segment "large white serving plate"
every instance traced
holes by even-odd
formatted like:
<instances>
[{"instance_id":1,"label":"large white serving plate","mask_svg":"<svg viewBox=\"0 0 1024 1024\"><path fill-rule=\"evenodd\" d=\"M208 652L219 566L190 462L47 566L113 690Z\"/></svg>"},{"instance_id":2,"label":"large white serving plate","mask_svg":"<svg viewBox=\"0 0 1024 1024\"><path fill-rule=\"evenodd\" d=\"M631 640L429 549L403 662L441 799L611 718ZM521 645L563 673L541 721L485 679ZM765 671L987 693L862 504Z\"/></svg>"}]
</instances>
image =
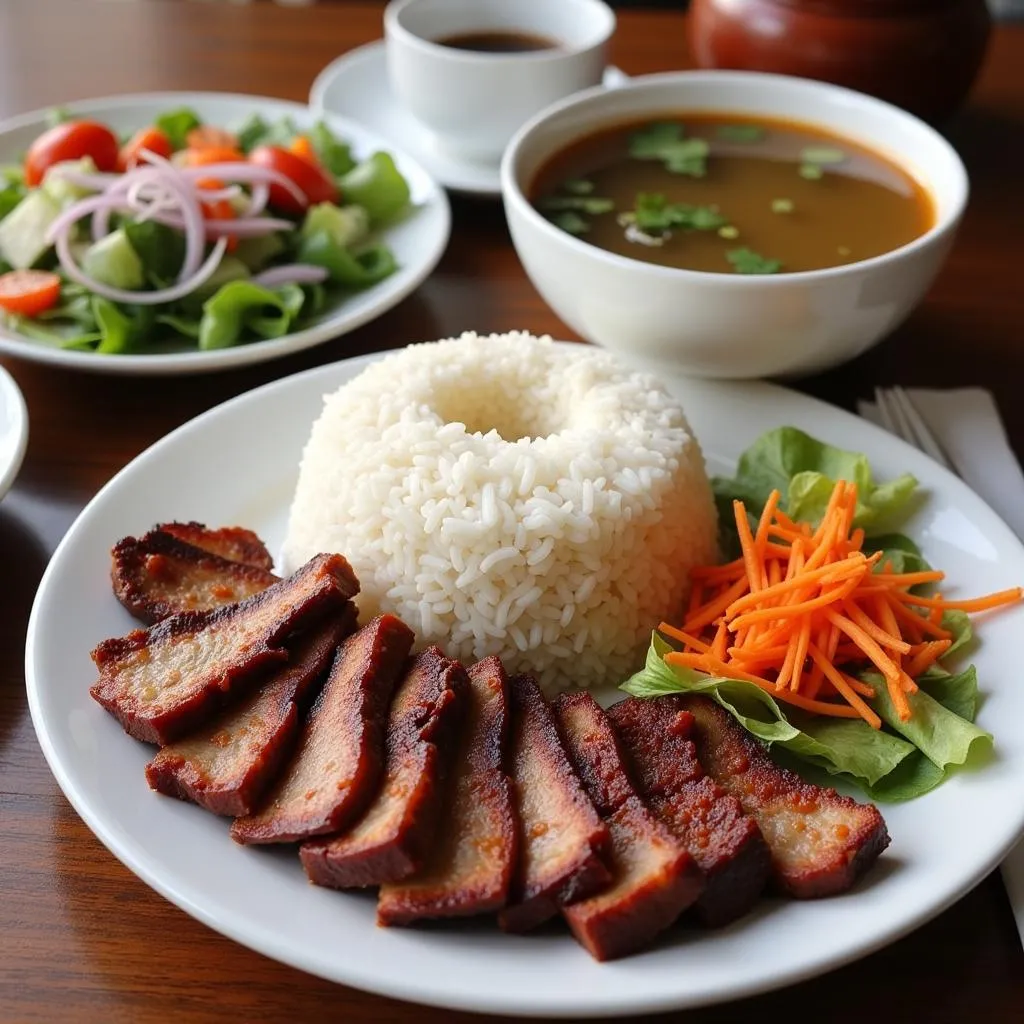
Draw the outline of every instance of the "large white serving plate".
<instances>
[{"instance_id":1,"label":"large white serving plate","mask_svg":"<svg viewBox=\"0 0 1024 1024\"><path fill-rule=\"evenodd\" d=\"M4 496L13 484L22 463L27 446L28 434L28 414L24 399L15 381L4 368L0 365L0 499Z\"/></svg>"},{"instance_id":2,"label":"large white serving plate","mask_svg":"<svg viewBox=\"0 0 1024 1024\"><path fill-rule=\"evenodd\" d=\"M255 341L220 350L200 351L194 346L167 353L110 355L63 349L30 339L0 325L0 352L35 361L95 372L127 374L171 374L200 373L252 364L297 352L350 332L391 309L420 285L442 257L450 234L450 208L445 193L418 161L364 124L326 112L315 113L299 103L255 95L208 92L164 92L85 100L62 107L72 116L100 121L123 133L148 125L159 115L180 107L191 107L204 122L231 129L241 126L254 112L270 122L290 116L299 127L308 127L321 118L339 138L349 143L357 160L383 149L391 154L410 186L413 208L405 218L381 232L380 239L392 249L399 267L396 272L375 285L335 301L299 329L277 339ZM0 165L19 162L31 142L48 127L48 111L40 110L0 122Z\"/></svg>"},{"instance_id":3,"label":"large white serving plate","mask_svg":"<svg viewBox=\"0 0 1024 1024\"><path fill-rule=\"evenodd\" d=\"M978 721L997 736L996 754L983 766L962 772L930 794L909 803L883 808L894 842L870 876L846 896L806 903L766 900L756 912L724 930L709 932L678 926L647 953L604 965L593 962L565 932L511 937L481 923L422 930L379 929L374 924L374 899L309 886L292 851L240 848L229 839L226 821L148 791L142 772L152 750L126 736L87 694L94 676L87 652L101 639L128 631L134 624L110 594L108 549L115 540L172 518L252 526L277 550L282 541L299 455L323 395L358 373L370 359L359 358L312 370L252 391L189 422L137 458L97 495L67 534L44 575L27 629L26 674L31 713L46 757L68 799L109 849L148 884L207 925L273 958L333 980L395 997L469 1010L551 1016L632 1014L734 999L810 977L876 949L937 914L982 879L1008 851L1024 823L1024 688L1019 684L1019 638L1024 620L1020 607L996 614L981 626L982 643L973 653L985 698ZM847 413L775 386L760 383L671 381L702 441L712 471L728 470L741 450L763 430L793 423L825 440L867 453L882 478L911 470L930 494L906 530L948 574L947 594L979 594L1024 582L1024 549L1007 527L960 481L915 450Z\"/></svg>"}]
</instances>

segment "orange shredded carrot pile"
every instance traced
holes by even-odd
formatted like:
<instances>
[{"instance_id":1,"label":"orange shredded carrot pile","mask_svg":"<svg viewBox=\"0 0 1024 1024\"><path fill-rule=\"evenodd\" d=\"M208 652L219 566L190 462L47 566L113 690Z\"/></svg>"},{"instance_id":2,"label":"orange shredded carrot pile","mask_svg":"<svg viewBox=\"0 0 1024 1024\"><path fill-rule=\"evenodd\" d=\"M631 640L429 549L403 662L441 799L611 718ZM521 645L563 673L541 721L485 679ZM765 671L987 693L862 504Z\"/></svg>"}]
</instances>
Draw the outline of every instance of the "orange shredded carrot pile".
<instances>
[{"instance_id":1,"label":"orange shredded carrot pile","mask_svg":"<svg viewBox=\"0 0 1024 1024\"><path fill-rule=\"evenodd\" d=\"M755 683L781 701L813 713L835 717L861 718L877 730L882 721L870 705L875 690L857 677L866 669L879 673L898 716L905 722L912 715L907 695L917 691L916 680L950 649L953 636L941 626L944 610L979 612L1022 600L1024 589L1017 587L970 601L918 596L910 588L944 579L941 571L895 573L889 563L879 567L880 554L863 554L864 531L852 526L857 503L857 485L838 480L818 527L792 520L779 509L780 493L772 492L754 532L742 501L733 502L742 557L723 565L701 567L692 571L693 590L685 621L678 627L662 622L660 630L683 646L666 656L665 662Z\"/></svg>"}]
</instances>

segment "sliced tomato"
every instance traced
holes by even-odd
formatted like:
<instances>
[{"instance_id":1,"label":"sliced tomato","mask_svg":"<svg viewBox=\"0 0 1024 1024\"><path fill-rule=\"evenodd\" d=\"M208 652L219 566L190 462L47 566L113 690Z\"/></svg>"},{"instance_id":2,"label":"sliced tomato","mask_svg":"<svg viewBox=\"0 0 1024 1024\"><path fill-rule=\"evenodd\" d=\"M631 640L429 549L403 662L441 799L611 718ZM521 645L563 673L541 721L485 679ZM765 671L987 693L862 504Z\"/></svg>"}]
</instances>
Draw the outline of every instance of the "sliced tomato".
<instances>
[{"instance_id":1,"label":"sliced tomato","mask_svg":"<svg viewBox=\"0 0 1024 1024\"><path fill-rule=\"evenodd\" d=\"M155 126L151 126L139 130L119 151L117 169L122 172L134 168L140 161L140 154L144 149L168 160L174 151L169 139L165 133Z\"/></svg>"},{"instance_id":2,"label":"sliced tomato","mask_svg":"<svg viewBox=\"0 0 1024 1024\"><path fill-rule=\"evenodd\" d=\"M246 162L246 156L238 149L231 147L217 147L211 146L203 148L191 148L181 151L176 159L183 166L197 167L223 163Z\"/></svg>"},{"instance_id":3,"label":"sliced tomato","mask_svg":"<svg viewBox=\"0 0 1024 1024\"><path fill-rule=\"evenodd\" d=\"M56 273L36 270L16 270L0 275L0 308L12 313L27 317L34 317L58 304L60 295L61 279Z\"/></svg>"},{"instance_id":4,"label":"sliced tomato","mask_svg":"<svg viewBox=\"0 0 1024 1024\"><path fill-rule=\"evenodd\" d=\"M289 152L317 166L321 166L315 151L308 136L302 135L297 135L288 147Z\"/></svg>"},{"instance_id":5,"label":"sliced tomato","mask_svg":"<svg viewBox=\"0 0 1024 1024\"><path fill-rule=\"evenodd\" d=\"M207 125L202 125L189 131L186 135L186 146L190 149L238 149L238 140L231 132L218 127Z\"/></svg>"},{"instance_id":6,"label":"sliced tomato","mask_svg":"<svg viewBox=\"0 0 1024 1024\"><path fill-rule=\"evenodd\" d=\"M307 202L301 203L282 186L271 184L269 199L270 205L286 213L301 215L309 205L325 202L337 203L340 197L339 189L334 179L316 163L281 147L264 145L255 148L249 155L250 162L275 171L290 179L306 196Z\"/></svg>"},{"instance_id":7,"label":"sliced tomato","mask_svg":"<svg viewBox=\"0 0 1024 1024\"><path fill-rule=\"evenodd\" d=\"M210 220L233 220L236 216L235 210L230 201L226 199L219 199L208 202L200 202L200 207L203 213L204 218ZM215 191L225 188L224 183L216 179L208 179L204 178L196 182L198 189ZM236 236L227 236L226 252L232 252L237 248L238 240Z\"/></svg>"},{"instance_id":8,"label":"sliced tomato","mask_svg":"<svg viewBox=\"0 0 1024 1024\"><path fill-rule=\"evenodd\" d=\"M119 152L118 140L112 131L104 125L89 121L69 121L53 127L36 138L27 151L24 164L25 183L31 187L38 185L49 168L57 163L91 157L100 172L116 171Z\"/></svg>"}]
</instances>

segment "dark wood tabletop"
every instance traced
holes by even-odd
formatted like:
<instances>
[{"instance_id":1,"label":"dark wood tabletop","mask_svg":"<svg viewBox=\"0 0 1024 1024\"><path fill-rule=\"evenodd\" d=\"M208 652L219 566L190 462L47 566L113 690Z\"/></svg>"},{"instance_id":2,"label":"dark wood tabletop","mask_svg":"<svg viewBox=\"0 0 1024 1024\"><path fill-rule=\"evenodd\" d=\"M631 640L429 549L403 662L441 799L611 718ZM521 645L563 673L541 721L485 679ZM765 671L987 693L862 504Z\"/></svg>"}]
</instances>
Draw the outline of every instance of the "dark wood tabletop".
<instances>
[{"instance_id":1,"label":"dark wood tabletop","mask_svg":"<svg viewBox=\"0 0 1024 1024\"><path fill-rule=\"evenodd\" d=\"M0 508L0 1021L343 1020L458 1022L476 1018L379 998L313 978L260 956L206 928L156 894L111 856L70 808L46 766L32 728L24 690L23 648L31 601L49 557L82 507L118 469L170 430L208 408L265 382L348 356L459 333L519 328L571 338L528 282L511 245L499 203L455 199L453 239L439 268L417 292L371 325L304 353L244 370L184 378L126 378L74 373L4 358L31 410L31 438L20 477ZM332 58L381 34L380 4L330 3L310 7L155 0L0 0L0 117L88 96L166 89L225 90L305 100L314 76ZM995 391L1018 455L1024 455L1024 276L1020 270L1024 252L1024 25L997 28L985 69L968 105L946 129L971 171L973 197L953 254L924 304L891 338L854 363L794 386L847 407L878 384L983 385ZM1024 1013L1024 958L999 874L994 874L939 917L886 949L831 974L773 994L685 1015L693 1024L796 1016L832 1022L1019 1021ZM681 13L623 13L612 56L629 74L680 68L688 64Z\"/></svg>"}]
</instances>

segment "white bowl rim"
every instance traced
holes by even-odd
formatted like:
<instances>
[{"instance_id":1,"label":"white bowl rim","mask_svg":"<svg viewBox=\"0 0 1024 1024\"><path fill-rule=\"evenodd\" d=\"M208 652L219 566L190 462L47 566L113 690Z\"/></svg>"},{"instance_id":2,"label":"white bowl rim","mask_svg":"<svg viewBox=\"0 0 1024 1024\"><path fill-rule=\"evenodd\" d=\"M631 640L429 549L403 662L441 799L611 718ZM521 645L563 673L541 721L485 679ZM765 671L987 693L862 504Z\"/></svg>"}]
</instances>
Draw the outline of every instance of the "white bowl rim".
<instances>
[{"instance_id":1,"label":"white bowl rim","mask_svg":"<svg viewBox=\"0 0 1024 1024\"><path fill-rule=\"evenodd\" d=\"M391 0L384 9L383 21L385 33L422 52L437 55L443 53L446 58L456 63L483 65L523 63L530 64L555 62L590 52L607 44L616 30L617 18L613 9L603 0L576 0L593 8L595 17L604 18L604 24L595 29L589 41L569 46L560 46L537 50L498 53L460 50L418 34L405 26L401 17L408 9L422 0Z\"/></svg>"},{"instance_id":2,"label":"white bowl rim","mask_svg":"<svg viewBox=\"0 0 1024 1024\"><path fill-rule=\"evenodd\" d=\"M865 93L813 79L755 71L702 69L637 76L611 88L600 85L583 90L545 108L524 124L511 139L503 156L500 172L503 200L550 238L557 238L571 249L611 265L636 272L640 268L659 277L718 285L770 288L829 279L874 270L901 260L931 246L958 226L969 197L969 178L962 160L951 144L935 128L899 107ZM729 81L748 85L752 89L782 84L837 99L852 98L872 109L879 115L929 132L949 160L953 175L950 204L943 214L936 209L935 223L925 232L899 247L866 259L822 269L761 275L692 270L661 265L610 252L559 229L533 208L520 184L516 167L522 147L536 130L553 117L613 93L708 80ZM832 135L851 137L841 130L832 130ZM874 151L870 143L857 143ZM900 162L901 170L910 173Z\"/></svg>"}]
</instances>

